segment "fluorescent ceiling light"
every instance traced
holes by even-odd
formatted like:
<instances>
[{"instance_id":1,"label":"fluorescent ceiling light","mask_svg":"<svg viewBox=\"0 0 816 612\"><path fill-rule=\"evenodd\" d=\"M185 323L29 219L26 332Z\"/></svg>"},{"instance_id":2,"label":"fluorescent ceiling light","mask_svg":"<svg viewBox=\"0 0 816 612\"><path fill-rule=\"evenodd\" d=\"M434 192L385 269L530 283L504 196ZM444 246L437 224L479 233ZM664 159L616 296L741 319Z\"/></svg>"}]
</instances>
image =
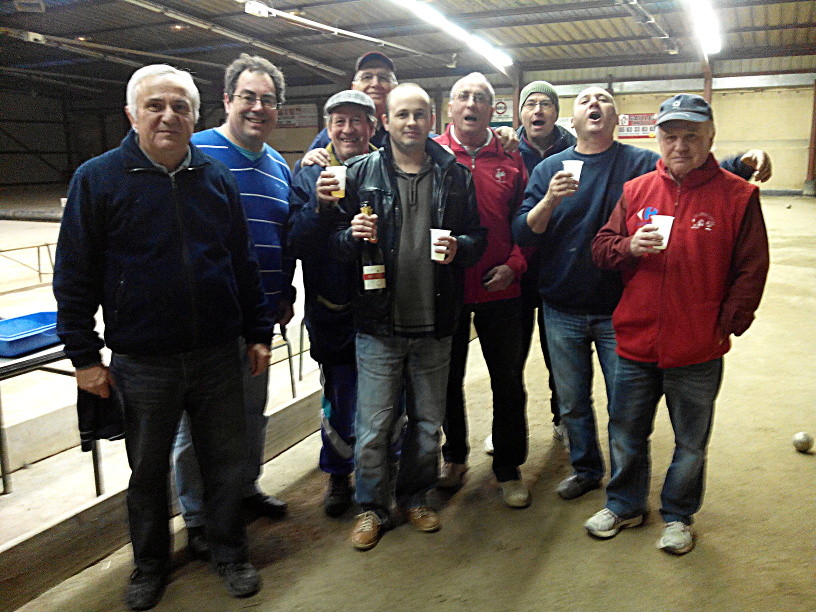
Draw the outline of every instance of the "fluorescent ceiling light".
<instances>
[{"instance_id":1,"label":"fluorescent ceiling light","mask_svg":"<svg viewBox=\"0 0 816 612\"><path fill-rule=\"evenodd\" d=\"M505 69L514 63L510 56L494 47L484 39L468 32L459 26L451 22L440 12L435 8L417 0L390 0L396 4L410 11L420 18L443 31L452 37L464 42L473 50L480 54L503 73L506 74Z\"/></svg>"},{"instance_id":2,"label":"fluorescent ceiling light","mask_svg":"<svg viewBox=\"0 0 816 612\"><path fill-rule=\"evenodd\" d=\"M713 55L720 52L722 48L722 42L719 21L714 11L710 0L686 0L687 7L691 18L695 34L702 48L704 55Z\"/></svg>"}]
</instances>

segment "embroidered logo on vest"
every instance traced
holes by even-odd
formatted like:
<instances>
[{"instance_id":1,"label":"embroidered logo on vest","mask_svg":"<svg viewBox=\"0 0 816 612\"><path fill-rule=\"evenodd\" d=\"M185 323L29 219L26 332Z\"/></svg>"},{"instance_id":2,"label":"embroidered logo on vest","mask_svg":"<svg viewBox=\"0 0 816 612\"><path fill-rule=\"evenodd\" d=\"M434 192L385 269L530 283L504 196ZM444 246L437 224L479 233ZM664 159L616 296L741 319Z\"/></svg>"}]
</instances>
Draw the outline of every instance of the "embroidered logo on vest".
<instances>
[{"instance_id":1,"label":"embroidered logo on vest","mask_svg":"<svg viewBox=\"0 0 816 612\"><path fill-rule=\"evenodd\" d=\"M506 174L505 170L501 168L497 168L495 173L495 177L498 183L505 183Z\"/></svg>"},{"instance_id":2,"label":"embroidered logo on vest","mask_svg":"<svg viewBox=\"0 0 816 612\"><path fill-rule=\"evenodd\" d=\"M715 219L711 214L704 212L696 213L692 219L691 225L691 229L698 230L712 231L716 225Z\"/></svg>"},{"instance_id":3,"label":"embroidered logo on vest","mask_svg":"<svg viewBox=\"0 0 816 612\"><path fill-rule=\"evenodd\" d=\"M638 211L636 216L641 220L647 222L650 220L653 215L659 214L659 211L656 207L648 206Z\"/></svg>"}]
</instances>

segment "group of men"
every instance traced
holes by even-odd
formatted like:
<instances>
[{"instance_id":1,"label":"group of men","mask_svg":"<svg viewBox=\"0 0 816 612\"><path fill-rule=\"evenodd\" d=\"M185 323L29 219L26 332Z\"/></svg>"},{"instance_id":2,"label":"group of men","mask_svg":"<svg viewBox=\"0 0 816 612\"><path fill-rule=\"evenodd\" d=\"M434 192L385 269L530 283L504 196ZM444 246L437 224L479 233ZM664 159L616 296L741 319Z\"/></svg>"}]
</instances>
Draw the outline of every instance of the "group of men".
<instances>
[{"instance_id":1,"label":"group of men","mask_svg":"<svg viewBox=\"0 0 816 612\"><path fill-rule=\"evenodd\" d=\"M665 394L675 432L675 455L663 488L661 514L667 526L658 546L677 555L692 550L691 522L702 501L706 449L728 338L745 332L758 305L768 267L767 241L756 187L720 168L710 154L714 133L712 109L701 97L682 94L664 102L657 119L661 156L614 141L617 113L611 93L593 86L577 95L573 116L574 135L556 124L560 99L551 84L537 80L521 90L519 133L490 129L495 91L482 73L471 73L455 83L449 94L450 125L440 137L432 134L435 118L430 96L418 84L397 84L393 61L378 51L360 57L351 88L331 96L324 108L326 128L291 174L283 158L267 144L286 94L283 74L269 61L244 54L226 69L223 126L192 134L201 102L190 74L162 64L136 70L128 84L126 113L133 127L119 147L80 166L71 183L57 250L54 284L58 305L58 331L83 389L104 397L116 392L124 408L129 464L128 512L135 563L125 601L134 610L150 609L160 601L171 568L167 476L172 453L191 554L210 559L232 595L245 598L260 590L260 578L247 557L245 516L282 517L287 505L257 488L263 457L269 356L273 326L292 319L294 258L302 259L306 322L323 385L320 468L328 474L325 513L339 517L356 501L360 508L350 540L359 551L373 548L385 531L406 520L421 532L436 532L441 520L426 498L433 486L460 487L467 471L468 442L463 385L472 322L477 331L493 391L492 466L506 506L524 509L532 499L519 471L527 456L526 396L523 373L537 310L542 349L548 368L556 435L566 435L573 472L556 491L570 500L599 487L605 473L592 406L592 343L596 347L607 387L612 468L605 507L585 523L589 534L605 539L644 520L649 480L648 441L658 400ZM735 174L767 180L771 162L757 150L723 164ZM670 247L650 220L654 214L674 216ZM583 161L580 183L561 166L564 160ZM104 342L95 330L95 313L102 306ZM345 194L331 167L345 165ZM109 367L103 364L100 349L112 350Z\"/></svg>"}]
</instances>

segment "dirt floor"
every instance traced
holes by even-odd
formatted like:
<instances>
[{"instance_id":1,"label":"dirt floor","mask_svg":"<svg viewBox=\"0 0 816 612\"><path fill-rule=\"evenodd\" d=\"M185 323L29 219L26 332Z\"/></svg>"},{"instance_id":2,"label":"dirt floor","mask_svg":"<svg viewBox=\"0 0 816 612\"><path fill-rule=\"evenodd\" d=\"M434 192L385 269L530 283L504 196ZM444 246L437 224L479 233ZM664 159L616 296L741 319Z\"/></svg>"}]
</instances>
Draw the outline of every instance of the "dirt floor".
<instances>
[{"instance_id":1,"label":"dirt floor","mask_svg":"<svg viewBox=\"0 0 816 612\"><path fill-rule=\"evenodd\" d=\"M290 502L290 516L281 522L257 522L250 527L252 561L259 567L265 586L259 595L246 600L231 600L207 565L177 554L177 566L158 611L218 611L250 609L267 611L558 610L656 611L721 610L811 610L816 608L816 455L796 453L790 439L800 429L816 433L816 316L816 201L812 198L765 198L763 202L773 250L770 280L756 322L726 358L726 369L710 447L706 501L694 527L699 538L696 549L685 557L670 557L654 547L660 533L659 492L673 443L665 408L660 410L653 439L652 513L644 527L624 531L609 542L587 537L582 523L605 503L602 490L567 503L554 494L555 485L569 473L567 457L559 443L552 440L545 374L540 354L534 351L527 368L531 453L522 473L534 493L529 509L512 510L502 505L482 444L490 423L489 384L476 341L472 345L467 391L471 429L470 469L465 487L451 496L435 496L444 526L437 534L420 534L405 524L386 534L376 548L360 554L348 544L352 512L338 520L325 518L321 505L325 478L315 467L319 443L316 435L266 465L264 486ZM27 611L106 611L123 609L122 595L131 567L130 548L126 547L21 608ZM605 431L605 396L600 375L595 384L600 431Z\"/></svg>"}]
</instances>

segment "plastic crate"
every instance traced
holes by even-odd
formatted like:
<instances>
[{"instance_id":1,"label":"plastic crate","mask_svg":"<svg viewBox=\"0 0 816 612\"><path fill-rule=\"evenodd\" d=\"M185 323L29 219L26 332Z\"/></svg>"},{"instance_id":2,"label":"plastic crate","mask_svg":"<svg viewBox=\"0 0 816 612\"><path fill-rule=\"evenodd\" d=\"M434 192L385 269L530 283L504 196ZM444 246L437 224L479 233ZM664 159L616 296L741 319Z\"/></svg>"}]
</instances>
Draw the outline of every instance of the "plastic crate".
<instances>
[{"instance_id":1,"label":"plastic crate","mask_svg":"<svg viewBox=\"0 0 816 612\"><path fill-rule=\"evenodd\" d=\"M16 357L60 342L55 330L57 312L40 312L0 321L0 356L7 357Z\"/></svg>"}]
</instances>

